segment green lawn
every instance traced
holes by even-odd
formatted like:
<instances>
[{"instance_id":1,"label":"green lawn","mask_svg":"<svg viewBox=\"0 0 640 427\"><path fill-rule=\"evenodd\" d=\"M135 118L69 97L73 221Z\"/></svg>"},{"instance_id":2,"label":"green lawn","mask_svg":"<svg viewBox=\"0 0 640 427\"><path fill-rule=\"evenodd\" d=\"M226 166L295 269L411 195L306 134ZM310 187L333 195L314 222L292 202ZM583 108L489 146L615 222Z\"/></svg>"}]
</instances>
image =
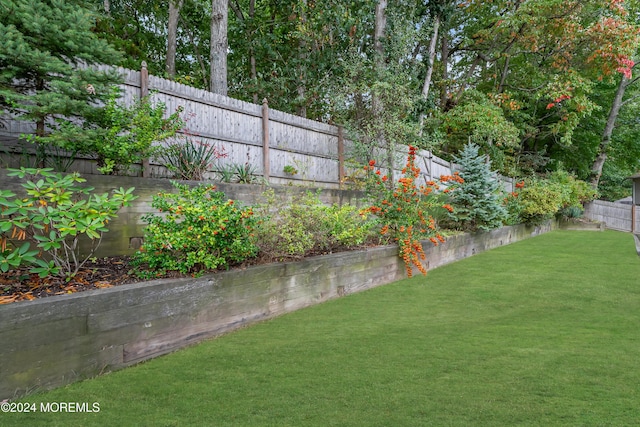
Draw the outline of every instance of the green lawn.
<instances>
[{"instance_id":1,"label":"green lawn","mask_svg":"<svg viewBox=\"0 0 640 427\"><path fill-rule=\"evenodd\" d=\"M631 234L615 232L564 232L558 231L494 250L430 271L426 277L420 276L302 310L118 372L27 398L22 402L99 402L100 413L0 414L0 425L121 426L492 426L534 425L545 426L630 426L640 424L640 264Z\"/></svg>"}]
</instances>

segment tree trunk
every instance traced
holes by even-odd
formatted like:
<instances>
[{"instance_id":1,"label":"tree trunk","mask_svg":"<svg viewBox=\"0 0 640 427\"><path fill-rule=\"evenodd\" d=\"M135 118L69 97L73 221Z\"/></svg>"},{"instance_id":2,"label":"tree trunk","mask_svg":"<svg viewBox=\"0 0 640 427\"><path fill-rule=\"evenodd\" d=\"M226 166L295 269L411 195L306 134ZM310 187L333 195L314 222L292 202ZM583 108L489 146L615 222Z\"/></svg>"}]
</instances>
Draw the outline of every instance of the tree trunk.
<instances>
[{"instance_id":1,"label":"tree trunk","mask_svg":"<svg viewBox=\"0 0 640 427\"><path fill-rule=\"evenodd\" d=\"M256 59L253 44L249 50L250 56L250 71L251 79L254 83L256 90L253 94L253 100L256 105L259 100L257 90L258 81L257 72ZM249 7L249 17L252 22L252 28L254 28L251 35L253 39L255 31L255 25L253 22L255 15L255 0L250 0Z\"/></svg>"},{"instance_id":2,"label":"tree trunk","mask_svg":"<svg viewBox=\"0 0 640 427\"><path fill-rule=\"evenodd\" d=\"M429 62L425 79L422 91L422 96L425 100L428 98L432 75L434 67L436 48L440 23L440 17L438 14L435 19L432 38L431 38L429 46L428 59Z\"/></svg>"},{"instance_id":3,"label":"tree trunk","mask_svg":"<svg viewBox=\"0 0 640 427\"><path fill-rule=\"evenodd\" d=\"M599 148L598 153L591 169L591 184L594 189L598 188L599 183L602 173L604 164L607 158L607 150L612 136L616 121L623 103L622 101L627 87L630 81L626 76L622 75L620 82L609 113Z\"/></svg>"},{"instance_id":4,"label":"tree trunk","mask_svg":"<svg viewBox=\"0 0 640 427\"><path fill-rule=\"evenodd\" d=\"M386 149L389 181L390 186L394 181L393 147L391 141L385 137L384 126L384 116L383 118L384 107L383 102L375 92L372 95L372 111L375 129L376 129L376 140L378 147ZM384 46L382 42L386 28L386 16L387 0L379 0L375 10L375 22L374 37L375 61L377 74L378 78L384 78L385 60L385 55Z\"/></svg>"},{"instance_id":5,"label":"tree trunk","mask_svg":"<svg viewBox=\"0 0 640 427\"><path fill-rule=\"evenodd\" d=\"M440 15L436 15L434 23L433 32L432 37L430 41L428 55L428 66L422 91L422 98L427 101L428 98L432 75L434 67L436 48L440 23ZM423 112L420 117L420 135L422 135L422 128L424 123L425 115Z\"/></svg>"},{"instance_id":6,"label":"tree trunk","mask_svg":"<svg viewBox=\"0 0 640 427\"><path fill-rule=\"evenodd\" d=\"M227 34L228 12L228 2L225 0L212 0L212 8L210 30L211 28L210 59L210 83L211 91L223 95L227 96L227 57L228 43Z\"/></svg>"},{"instance_id":7,"label":"tree trunk","mask_svg":"<svg viewBox=\"0 0 640 427\"><path fill-rule=\"evenodd\" d=\"M375 10L375 20L374 41L374 45L375 51L378 56L377 59L377 63L379 66L384 63L384 47L382 44L382 39L384 35L386 27L386 16L387 0L379 0Z\"/></svg>"},{"instance_id":8,"label":"tree trunk","mask_svg":"<svg viewBox=\"0 0 640 427\"><path fill-rule=\"evenodd\" d=\"M510 56L506 56L505 62L504 66L502 70L501 78L497 91L497 93L503 93L506 80L509 70Z\"/></svg>"},{"instance_id":9,"label":"tree trunk","mask_svg":"<svg viewBox=\"0 0 640 427\"><path fill-rule=\"evenodd\" d=\"M298 103L297 114L302 117L306 118L307 114L306 107L306 72L305 68L307 60L307 55L306 53L307 45L303 35L300 39L298 44L299 52L298 78L297 93ZM303 26L306 24L306 14L307 0L301 0L302 6L302 11L300 17L300 25Z\"/></svg>"},{"instance_id":10,"label":"tree trunk","mask_svg":"<svg viewBox=\"0 0 640 427\"><path fill-rule=\"evenodd\" d=\"M255 54L253 48L251 48L250 51L250 65L251 79L257 87L258 78L257 77L257 71ZM258 104L259 99L258 97L258 93L254 91L252 95L253 102L254 104Z\"/></svg>"},{"instance_id":11,"label":"tree trunk","mask_svg":"<svg viewBox=\"0 0 640 427\"><path fill-rule=\"evenodd\" d=\"M183 0L179 0L176 4L176 0L169 0L169 15L167 29L168 36L167 36L166 69L167 74L171 79L176 73L176 69L175 65L177 45L177 30L180 11L183 4Z\"/></svg>"},{"instance_id":12,"label":"tree trunk","mask_svg":"<svg viewBox=\"0 0 640 427\"><path fill-rule=\"evenodd\" d=\"M449 45L448 38L446 32L442 34L441 49L442 75L443 84L442 84L440 96L440 107L442 111L445 111L449 97L448 88L448 73L449 51Z\"/></svg>"}]
</instances>

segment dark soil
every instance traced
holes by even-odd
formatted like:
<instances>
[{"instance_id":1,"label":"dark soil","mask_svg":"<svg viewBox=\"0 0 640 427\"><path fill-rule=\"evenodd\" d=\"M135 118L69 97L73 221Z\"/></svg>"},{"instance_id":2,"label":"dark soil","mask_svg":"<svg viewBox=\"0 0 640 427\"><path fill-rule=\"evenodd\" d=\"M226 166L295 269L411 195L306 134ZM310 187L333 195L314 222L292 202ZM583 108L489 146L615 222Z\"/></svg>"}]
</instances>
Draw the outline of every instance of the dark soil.
<instances>
[{"instance_id":1,"label":"dark soil","mask_svg":"<svg viewBox=\"0 0 640 427\"><path fill-rule=\"evenodd\" d=\"M133 268L130 264L130 257L97 258L94 262L88 261L74 278L67 282L63 277L49 276L41 279L37 274L28 273L28 268L13 269L5 273L0 273L0 304L24 300L29 300L56 295L67 294L83 291L106 288L114 286L142 281L133 274Z\"/></svg>"},{"instance_id":2,"label":"dark soil","mask_svg":"<svg viewBox=\"0 0 640 427\"><path fill-rule=\"evenodd\" d=\"M131 263L131 257L114 257L100 258L87 262L79 272L70 281L66 281L64 277L49 276L41 279L37 274L29 273L27 268L14 269L4 273L0 272L0 305L18 301L31 300L57 295L71 294L84 291L107 288L115 286L140 282L149 280L135 275L136 268ZM232 268L244 268L254 265L258 265L281 261L291 261L295 259L275 259L263 256L248 260L240 265L232 266ZM193 275L184 275L178 272L170 272L164 275L155 275L157 279L164 278L193 277L197 274L211 273L213 271L201 271ZM314 253L307 256L321 255L325 253ZM345 248L334 252L345 251Z\"/></svg>"}]
</instances>

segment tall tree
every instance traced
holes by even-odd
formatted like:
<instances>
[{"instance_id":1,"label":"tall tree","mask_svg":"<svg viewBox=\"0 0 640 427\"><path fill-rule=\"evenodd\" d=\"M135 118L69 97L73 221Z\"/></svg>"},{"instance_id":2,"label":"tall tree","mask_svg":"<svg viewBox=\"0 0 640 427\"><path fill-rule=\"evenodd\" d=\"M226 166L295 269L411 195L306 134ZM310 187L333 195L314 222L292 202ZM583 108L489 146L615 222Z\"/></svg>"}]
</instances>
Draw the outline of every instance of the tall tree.
<instances>
[{"instance_id":1,"label":"tall tree","mask_svg":"<svg viewBox=\"0 0 640 427\"><path fill-rule=\"evenodd\" d=\"M385 74L385 50L383 42L387 24L387 0L378 0L375 11L374 42L374 58L375 70L374 75L381 76ZM386 161L390 178L389 185L393 185L394 179L394 161L392 144L393 142L386 137L384 130L383 116L384 106L383 100L379 93L374 89L372 96L372 110L374 123L377 123L375 139L378 147L386 147Z\"/></svg>"},{"instance_id":2,"label":"tall tree","mask_svg":"<svg viewBox=\"0 0 640 427\"><path fill-rule=\"evenodd\" d=\"M167 30L167 40L166 65L166 72L169 77L175 76L176 72L176 57L178 24L180 16L180 11L182 8L184 0L169 0L169 6Z\"/></svg>"},{"instance_id":3,"label":"tall tree","mask_svg":"<svg viewBox=\"0 0 640 427\"><path fill-rule=\"evenodd\" d=\"M227 62L228 40L227 32L228 22L228 0L212 0L211 21L210 30L211 34L210 49L210 90L215 93L221 94L226 96L228 91L227 78Z\"/></svg>"},{"instance_id":4,"label":"tall tree","mask_svg":"<svg viewBox=\"0 0 640 427\"><path fill-rule=\"evenodd\" d=\"M100 71L91 66L97 64L113 64L120 60L121 54L93 32L97 15L77 1L19 0L1 0L0 5L0 107L2 112L8 112L17 117L37 123L37 137L44 142L48 130L58 128L62 118L71 119L63 124L73 127L75 122L95 119L98 112L98 102L106 100L111 92L108 87L120 81L120 77L112 72Z\"/></svg>"},{"instance_id":5,"label":"tall tree","mask_svg":"<svg viewBox=\"0 0 640 427\"><path fill-rule=\"evenodd\" d=\"M591 169L591 178L590 182L594 190L598 188L599 181L602 175L603 168L608 155L607 151L610 144L617 119L623 104L623 99L627 88L631 81L627 76L623 75L620 79L617 90L611 105L596 157Z\"/></svg>"},{"instance_id":6,"label":"tall tree","mask_svg":"<svg viewBox=\"0 0 640 427\"><path fill-rule=\"evenodd\" d=\"M620 55L615 58L618 62L619 66L616 70L621 73L615 94L611 103L606 121L596 156L591 169L590 183L597 190L603 171L604 165L608 156L609 147L611 143L615 126L623 106L635 98L624 100L625 94L630 86L638 81L638 77L632 79L632 70L638 63L624 55ZM615 27L622 26L625 31L635 33L637 43L638 25L638 20L640 20L640 4L636 1L630 1L626 2L628 9L623 9L621 5L617 5L620 9L622 17L626 19L625 26L615 22ZM602 26L614 26L614 23L610 21L605 21Z\"/></svg>"},{"instance_id":7,"label":"tall tree","mask_svg":"<svg viewBox=\"0 0 640 427\"><path fill-rule=\"evenodd\" d=\"M251 92L251 96L253 103L258 104L259 100L257 89L258 84L257 65L255 47L254 48L257 30L254 24L255 22L256 0L250 0L245 14L238 0L230 0L230 6L234 13L234 16L237 21L238 26L242 28L248 42L243 45L248 46L247 53L249 61L249 81L247 85L247 92Z\"/></svg>"},{"instance_id":8,"label":"tall tree","mask_svg":"<svg viewBox=\"0 0 640 427\"><path fill-rule=\"evenodd\" d=\"M449 33L454 36L449 57L456 59L449 64L456 79L443 81L447 93L452 94L444 110L455 107L465 89L471 87L486 93L498 106L502 107L506 118L520 129L521 153L550 151L556 147L571 147L574 142L573 134L580 123L596 111L597 107L591 99L592 90L598 79L612 75L633 50L637 39L637 32L624 20L625 13L619 0L596 1L556 0L542 0L534 2L504 0L489 2L471 0L460 4L464 14L460 18L460 26Z\"/></svg>"}]
</instances>

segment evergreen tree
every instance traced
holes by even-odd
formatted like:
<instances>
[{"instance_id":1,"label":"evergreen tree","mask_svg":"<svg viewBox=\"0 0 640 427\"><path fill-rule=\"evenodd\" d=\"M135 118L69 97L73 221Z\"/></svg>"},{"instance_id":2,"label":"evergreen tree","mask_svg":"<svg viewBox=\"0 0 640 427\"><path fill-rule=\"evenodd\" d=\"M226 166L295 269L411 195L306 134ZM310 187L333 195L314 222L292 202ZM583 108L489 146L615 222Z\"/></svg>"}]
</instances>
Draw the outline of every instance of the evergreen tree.
<instances>
[{"instance_id":1,"label":"evergreen tree","mask_svg":"<svg viewBox=\"0 0 640 427\"><path fill-rule=\"evenodd\" d=\"M504 218L506 218L506 211L501 202L501 197L499 193L501 186L496 174L489 169L491 165L486 156L479 154L479 147L472 143L468 143L460 154L454 159L461 169L460 176L465 180L452 194L451 202L455 208L455 214L457 221L464 228L471 231L482 230L488 230L500 227Z\"/></svg>"},{"instance_id":2,"label":"evergreen tree","mask_svg":"<svg viewBox=\"0 0 640 427\"><path fill-rule=\"evenodd\" d=\"M120 59L120 53L103 40L99 39L92 31L97 15L85 7L83 2L58 0L0 0L0 112L17 118L37 122L36 140L41 143L53 143L46 138L51 131L65 132L78 138L83 135L78 130L81 122L85 126L97 120L100 116L99 104L108 98L111 86L121 80L115 72L99 71L90 66L97 64L113 64Z\"/></svg>"}]
</instances>

